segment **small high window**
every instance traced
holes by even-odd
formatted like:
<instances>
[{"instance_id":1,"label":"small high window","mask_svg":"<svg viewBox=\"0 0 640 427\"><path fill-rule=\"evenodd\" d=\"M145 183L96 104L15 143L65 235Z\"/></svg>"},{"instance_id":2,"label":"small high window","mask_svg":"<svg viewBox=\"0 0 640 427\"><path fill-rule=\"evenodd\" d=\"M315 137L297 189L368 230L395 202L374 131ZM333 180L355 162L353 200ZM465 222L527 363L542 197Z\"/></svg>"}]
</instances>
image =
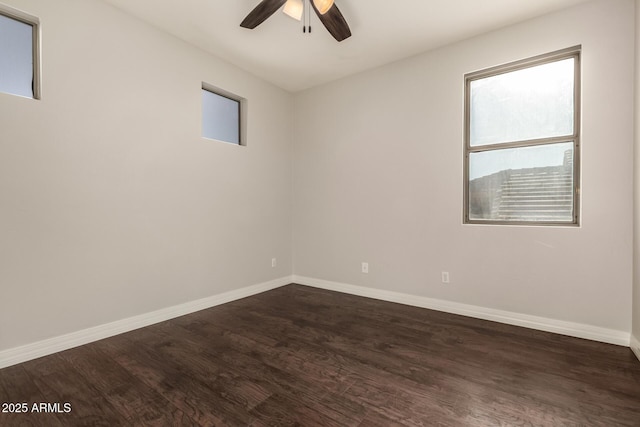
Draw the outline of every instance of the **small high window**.
<instances>
[{"instance_id":1,"label":"small high window","mask_svg":"<svg viewBox=\"0 0 640 427\"><path fill-rule=\"evenodd\" d=\"M464 215L465 223L552 225L577 225L579 221L579 195L580 47L569 49L466 75L465 80L465 180Z\"/></svg>"},{"instance_id":2,"label":"small high window","mask_svg":"<svg viewBox=\"0 0 640 427\"><path fill-rule=\"evenodd\" d=\"M0 4L0 92L31 98L39 99L39 72L38 59L39 33L38 29L39 23L38 19Z\"/></svg>"},{"instance_id":3,"label":"small high window","mask_svg":"<svg viewBox=\"0 0 640 427\"><path fill-rule=\"evenodd\" d=\"M233 144L241 145L245 145L243 126L244 100L241 98L229 93L205 84L203 84L202 93L202 136L206 138L213 139Z\"/></svg>"}]
</instances>

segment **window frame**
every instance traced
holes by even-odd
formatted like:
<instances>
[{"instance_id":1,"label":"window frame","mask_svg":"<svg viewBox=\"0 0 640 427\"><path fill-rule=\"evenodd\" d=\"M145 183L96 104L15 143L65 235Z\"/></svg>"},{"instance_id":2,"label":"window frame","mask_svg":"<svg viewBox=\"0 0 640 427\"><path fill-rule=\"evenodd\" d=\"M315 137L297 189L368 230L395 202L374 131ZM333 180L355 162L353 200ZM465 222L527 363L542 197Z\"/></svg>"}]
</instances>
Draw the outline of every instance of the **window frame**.
<instances>
[{"instance_id":1,"label":"window frame","mask_svg":"<svg viewBox=\"0 0 640 427\"><path fill-rule=\"evenodd\" d=\"M247 146L246 134L247 100L244 98L225 90L202 81L202 91L206 91L227 99L234 101L238 103L238 143L208 137L202 134L204 123L201 121L201 137L207 140L214 141L218 141L232 145L239 146ZM204 121L204 117L201 110L201 120ZM201 104L201 109L204 107ZM200 92L200 93L202 97L202 92Z\"/></svg>"},{"instance_id":2,"label":"window frame","mask_svg":"<svg viewBox=\"0 0 640 427\"><path fill-rule=\"evenodd\" d=\"M576 46L489 68L474 72L465 74L464 113L464 179L463 224L546 226L566 226L579 227L581 218L580 205L581 181L580 183L581 169L580 137L581 131L581 45ZM470 219L469 210L469 192L470 188L469 175L469 162L470 154L505 149L551 145L573 142L573 221L517 221L486 219ZM471 82L482 79L568 59L574 57L574 125L573 134L554 137L548 137L497 143L475 146L471 146Z\"/></svg>"},{"instance_id":3,"label":"window frame","mask_svg":"<svg viewBox=\"0 0 640 427\"><path fill-rule=\"evenodd\" d=\"M39 18L3 4L0 4L0 15L28 25L32 27L32 54L33 58L32 83L32 97L27 97L17 94L4 92L0 92L4 94L16 96L29 99L40 100L41 98L41 72L40 49L41 45L40 38L40 22Z\"/></svg>"}]
</instances>

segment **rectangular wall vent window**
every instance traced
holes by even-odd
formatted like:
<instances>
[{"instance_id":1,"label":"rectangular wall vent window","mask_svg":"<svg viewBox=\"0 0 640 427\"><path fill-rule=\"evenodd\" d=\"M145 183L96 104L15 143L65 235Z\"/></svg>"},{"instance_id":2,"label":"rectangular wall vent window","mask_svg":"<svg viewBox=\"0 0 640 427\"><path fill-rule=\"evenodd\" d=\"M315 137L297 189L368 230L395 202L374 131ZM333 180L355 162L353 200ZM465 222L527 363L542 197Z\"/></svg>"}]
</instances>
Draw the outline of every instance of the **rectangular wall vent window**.
<instances>
[{"instance_id":1,"label":"rectangular wall vent window","mask_svg":"<svg viewBox=\"0 0 640 427\"><path fill-rule=\"evenodd\" d=\"M38 20L20 13L0 7L0 92L31 98L39 98L38 51Z\"/></svg>"},{"instance_id":2,"label":"rectangular wall vent window","mask_svg":"<svg viewBox=\"0 0 640 427\"><path fill-rule=\"evenodd\" d=\"M202 136L206 138L212 139L239 145L244 145L242 127L243 129L243 99L211 87L203 85L202 94Z\"/></svg>"},{"instance_id":3,"label":"rectangular wall vent window","mask_svg":"<svg viewBox=\"0 0 640 427\"><path fill-rule=\"evenodd\" d=\"M556 225L575 225L579 224L578 205L579 188L580 48L576 47L523 61L466 75L465 80L465 223Z\"/></svg>"}]
</instances>

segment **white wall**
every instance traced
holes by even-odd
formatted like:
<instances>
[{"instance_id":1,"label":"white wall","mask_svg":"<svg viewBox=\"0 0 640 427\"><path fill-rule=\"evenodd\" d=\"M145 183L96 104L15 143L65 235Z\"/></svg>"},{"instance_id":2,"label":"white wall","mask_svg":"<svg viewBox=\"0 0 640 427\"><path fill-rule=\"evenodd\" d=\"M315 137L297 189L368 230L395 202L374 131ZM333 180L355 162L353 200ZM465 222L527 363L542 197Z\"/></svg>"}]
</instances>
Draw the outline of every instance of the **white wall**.
<instances>
[{"instance_id":1,"label":"white wall","mask_svg":"<svg viewBox=\"0 0 640 427\"><path fill-rule=\"evenodd\" d=\"M295 99L294 186L294 269L295 275L422 296L629 332L631 323L633 155L633 80L634 32L633 1L607 0L588 3L300 93ZM582 227L576 228L507 227L462 225L463 177L463 77L464 73L580 44L583 48ZM440 271L450 271L452 284L440 284ZM368 276L359 271L362 260L371 263Z\"/></svg>"},{"instance_id":2,"label":"white wall","mask_svg":"<svg viewBox=\"0 0 640 427\"><path fill-rule=\"evenodd\" d=\"M632 315L633 319L632 332L632 347L640 360L640 262L637 261L640 254L640 0L636 0L635 5L635 21L636 25L635 42L635 133L635 150L634 157L635 161L634 176L634 233L633 292Z\"/></svg>"},{"instance_id":3,"label":"white wall","mask_svg":"<svg viewBox=\"0 0 640 427\"><path fill-rule=\"evenodd\" d=\"M299 275L512 311L630 332L632 284L633 108L633 1L605 0L587 4L428 53L298 94L295 98L257 78L95 0L1 0L41 18L43 38L43 99L37 102L0 93L0 351L52 337L285 276L293 271ZM578 44L583 44L583 225L579 228L493 227L462 226L462 82L464 73ZM200 138L200 85L203 80L249 99L248 147L237 147ZM440 285L441 270L451 271L452 285ZM370 262L370 275L360 274L361 261ZM640 280L636 280L636 315L640 306ZM291 231L293 220L295 265L291 263ZM296 113L292 145L290 113ZM640 314L634 323L636 336L640 334ZM278 268L270 268L271 257L278 257ZM294 196L292 213L292 161Z\"/></svg>"},{"instance_id":4,"label":"white wall","mask_svg":"<svg viewBox=\"0 0 640 427\"><path fill-rule=\"evenodd\" d=\"M0 351L48 338L278 278L291 275L291 95L261 80L95 0L1 0L6 4L40 17L42 25L42 101L34 101L0 93ZM248 147L239 147L200 138L202 80L249 99ZM271 257L278 257L278 268L271 268Z\"/></svg>"}]
</instances>

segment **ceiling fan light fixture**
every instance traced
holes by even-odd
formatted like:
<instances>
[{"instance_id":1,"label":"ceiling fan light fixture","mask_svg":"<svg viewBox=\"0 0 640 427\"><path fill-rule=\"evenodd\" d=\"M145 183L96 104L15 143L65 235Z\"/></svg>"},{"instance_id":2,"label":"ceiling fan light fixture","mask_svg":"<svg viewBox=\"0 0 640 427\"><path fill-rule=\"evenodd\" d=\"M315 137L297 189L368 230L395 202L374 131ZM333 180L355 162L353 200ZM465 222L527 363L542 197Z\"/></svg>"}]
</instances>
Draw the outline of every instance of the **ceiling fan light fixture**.
<instances>
[{"instance_id":1,"label":"ceiling fan light fixture","mask_svg":"<svg viewBox=\"0 0 640 427\"><path fill-rule=\"evenodd\" d=\"M303 0L287 0L286 4L285 4L283 12L290 17L299 21L301 21L303 13Z\"/></svg>"},{"instance_id":2,"label":"ceiling fan light fixture","mask_svg":"<svg viewBox=\"0 0 640 427\"><path fill-rule=\"evenodd\" d=\"M311 12L309 6L311 7L323 25L335 40L340 42L352 36L351 31L347 23L334 0L261 0L259 4L248 14L240 24L241 28L254 29L275 13L286 8L287 15L292 16L298 20L299 12L295 13L293 11L296 5L302 5L302 15L305 19L305 23L302 31L311 33L311 26L306 19L311 20Z\"/></svg>"},{"instance_id":3,"label":"ceiling fan light fixture","mask_svg":"<svg viewBox=\"0 0 640 427\"><path fill-rule=\"evenodd\" d=\"M334 4L334 0L312 0L316 8L319 12L319 13L323 15L329 11L333 5Z\"/></svg>"}]
</instances>

